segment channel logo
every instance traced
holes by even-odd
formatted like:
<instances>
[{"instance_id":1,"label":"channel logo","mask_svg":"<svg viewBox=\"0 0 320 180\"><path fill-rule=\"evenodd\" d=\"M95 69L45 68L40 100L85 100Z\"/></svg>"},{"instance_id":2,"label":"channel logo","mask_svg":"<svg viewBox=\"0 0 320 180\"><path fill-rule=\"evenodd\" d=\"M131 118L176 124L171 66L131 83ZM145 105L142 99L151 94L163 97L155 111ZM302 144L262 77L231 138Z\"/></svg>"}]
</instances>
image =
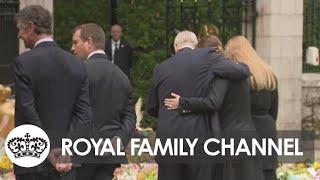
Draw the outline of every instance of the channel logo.
<instances>
[{"instance_id":1,"label":"channel logo","mask_svg":"<svg viewBox=\"0 0 320 180\"><path fill-rule=\"evenodd\" d=\"M30 167L34 167L40 164L47 158L50 151L50 142L48 137L46 133L40 128L36 126L32 125L22 125L13 129L6 138L5 147L6 154L13 163L19 166L28 168Z\"/></svg>"}]
</instances>

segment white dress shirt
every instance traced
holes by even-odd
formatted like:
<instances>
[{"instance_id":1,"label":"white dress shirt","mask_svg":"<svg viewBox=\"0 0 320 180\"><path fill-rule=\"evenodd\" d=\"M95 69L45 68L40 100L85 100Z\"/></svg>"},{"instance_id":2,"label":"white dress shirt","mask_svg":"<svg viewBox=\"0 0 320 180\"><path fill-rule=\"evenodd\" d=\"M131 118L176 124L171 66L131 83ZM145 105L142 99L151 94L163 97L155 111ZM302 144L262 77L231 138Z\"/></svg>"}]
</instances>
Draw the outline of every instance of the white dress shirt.
<instances>
[{"instance_id":1,"label":"white dress shirt","mask_svg":"<svg viewBox=\"0 0 320 180\"><path fill-rule=\"evenodd\" d=\"M43 38L37 41L34 46L35 47L39 44L43 42L53 42L54 41L53 38L49 37L45 38Z\"/></svg>"},{"instance_id":2,"label":"white dress shirt","mask_svg":"<svg viewBox=\"0 0 320 180\"><path fill-rule=\"evenodd\" d=\"M112 53L111 51L112 55L112 63L114 63L114 51L116 47L116 44L118 49L119 49L120 45L120 40L116 41L115 42L112 38L111 42L112 44L111 43L112 47Z\"/></svg>"},{"instance_id":3,"label":"white dress shirt","mask_svg":"<svg viewBox=\"0 0 320 180\"><path fill-rule=\"evenodd\" d=\"M89 59L92 55L97 54L104 54L106 53L102 50L97 50L92 52L88 55L87 59Z\"/></svg>"}]
</instances>

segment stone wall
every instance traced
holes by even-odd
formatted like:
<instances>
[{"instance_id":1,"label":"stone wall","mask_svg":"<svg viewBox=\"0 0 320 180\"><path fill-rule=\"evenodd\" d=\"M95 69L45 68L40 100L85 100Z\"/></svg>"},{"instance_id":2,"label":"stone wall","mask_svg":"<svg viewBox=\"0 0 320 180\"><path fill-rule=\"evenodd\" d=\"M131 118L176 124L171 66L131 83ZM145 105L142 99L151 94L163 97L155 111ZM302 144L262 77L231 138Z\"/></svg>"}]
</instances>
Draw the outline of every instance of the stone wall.
<instances>
[{"instance_id":1,"label":"stone wall","mask_svg":"<svg viewBox=\"0 0 320 180\"><path fill-rule=\"evenodd\" d=\"M278 129L287 130L296 130L301 129L301 92L302 58L303 20L303 0L257 0L257 14L258 12L256 30L257 34L256 39L256 49L263 59L271 65L278 79L279 85L279 111L277 124Z\"/></svg>"},{"instance_id":2,"label":"stone wall","mask_svg":"<svg viewBox=\"0 0 320 180\"><path fill-rule=\"evenodd\" d=\"M320 74L311 73L309 74L303 74L302 79L302 124L304 129L309 130L315 130L317 136L320 136Z\"/></svg>"}]
</instances>

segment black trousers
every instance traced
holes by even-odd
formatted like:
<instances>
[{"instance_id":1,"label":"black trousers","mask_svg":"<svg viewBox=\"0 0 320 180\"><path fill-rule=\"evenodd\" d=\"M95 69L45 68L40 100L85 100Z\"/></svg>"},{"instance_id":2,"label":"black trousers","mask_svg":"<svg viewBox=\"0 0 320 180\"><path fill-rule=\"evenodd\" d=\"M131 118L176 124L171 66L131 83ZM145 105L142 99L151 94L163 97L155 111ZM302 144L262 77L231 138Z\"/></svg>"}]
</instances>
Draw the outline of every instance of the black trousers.
<instances>
[{"instance_id":1,"label":"black trousers","mask_svg":"<svg viewBox=\"0 0 320 180\"><path fill-rule=\"evenodd\" d=\"M276 180L277 179L276 176L276 170L275 169L265 170L267 169L263 170L264 178L264 180Z\"/></svg>"},{"instance_id":2,"label":"black trousers","mask_svg":"<svg viewBox=\"0 0 320 180\"><path fill-rule=\"evenodd\" d=\"M159 164L158 175L158 179L161 180L222 180L223 165L217 164L208 163L204 163L202 164Z\"/></svg>"},{"instance_id":3,"label":"black trousers","mask_svg":"<svg viewBox=\"0 0 320 180\"><path fill-rule=\"evenodd\" d=\"M223 174L223 180L262 180L264 179L263 174L263 170L261 166L261 161L254 159L248 159L244 160L231 160L226 162Z\"/></svg>"},{"instance_id":4,"label":"black trousers","mask_svg":"<svg viewBox=\"0 0 320 180\"><path fill-rule=\"evenodd\" d=\"M16 175L16 180L76 180L76 174L75 170L72 170L67 173L61 174L58 172L57 171L47 172L30 173L28 174Z\"/></svg>"},{"instance_id":5,"label":"black trousers","mask_svg":"<svg viewBox=\"0 0 320 180\"><path fill-rule=\"evenodd\" d=\"M76 174L77 180L112 180L114 176L113 174L115 169L118 167L120 167L120 164L83 164L82 166L76 169Z\"/></svg>"}]
</instances>

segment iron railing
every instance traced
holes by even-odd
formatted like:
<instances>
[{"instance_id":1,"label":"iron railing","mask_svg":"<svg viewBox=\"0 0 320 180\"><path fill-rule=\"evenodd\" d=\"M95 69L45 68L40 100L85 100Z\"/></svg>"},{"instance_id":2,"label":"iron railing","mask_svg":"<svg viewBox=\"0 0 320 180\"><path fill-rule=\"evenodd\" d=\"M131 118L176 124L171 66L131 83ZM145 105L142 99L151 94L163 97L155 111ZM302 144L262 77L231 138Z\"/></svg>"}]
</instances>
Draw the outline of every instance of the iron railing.
<instances>
[{"instance_id":1,"label":"iron railing","mask_svg":"<svg viewBox=\"0 0 320 180\"><path fill-rule=\"evenodd\" d=\"M187 29L199 34L203 26L210 26L217 29L217 34L225 44L231 37L238 35L244 35L250 39L253 45L255 45L256 27L256 0L182 0L167 0L166 3L166 27L167 51L169 56L171 53L173 39L176 33L181 30Z\"/></svg>"},{"instance_id":2,"label":"iron railing","mask_svg":"<svg viewBox=\"0 0 320 180\"><path fill-rule=\"evenodd\" d=\"M303 41L303 72L320 72L320 66L316 66L310 65L306 63L306 49L311 46L315 47L320 48L320 0L304 0L304 11Z\"/></svg>"}]
</instances>

